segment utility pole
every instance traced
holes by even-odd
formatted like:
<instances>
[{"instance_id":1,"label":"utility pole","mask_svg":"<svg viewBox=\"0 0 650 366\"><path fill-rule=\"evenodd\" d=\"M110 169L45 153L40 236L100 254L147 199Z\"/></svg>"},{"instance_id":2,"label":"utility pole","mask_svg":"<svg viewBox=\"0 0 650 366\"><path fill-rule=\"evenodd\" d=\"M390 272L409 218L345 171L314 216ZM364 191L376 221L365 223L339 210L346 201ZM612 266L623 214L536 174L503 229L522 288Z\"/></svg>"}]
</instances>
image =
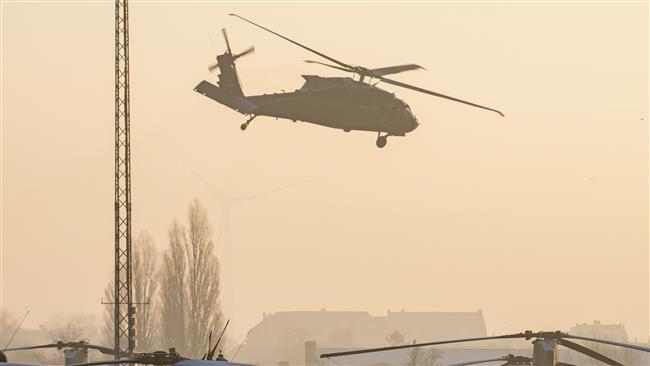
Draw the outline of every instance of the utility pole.
<instances>
[{"instance_id":1,"label":"utility pole","mask_svg":"<svg viewBox=\"0 0 650 366\"><path fill-rule=\"evenodd\" d=\"M115 0L115 162L115 200L114 204L115 216L115 251L114 336L115 358L120 359L125 354L132 356L135 345L134 339L135 335L135 310L132 299L131 223L131 188L130 165L130 113L129 90L129 37L128 14L128 0Z\"/></svg>"}]
</instances>

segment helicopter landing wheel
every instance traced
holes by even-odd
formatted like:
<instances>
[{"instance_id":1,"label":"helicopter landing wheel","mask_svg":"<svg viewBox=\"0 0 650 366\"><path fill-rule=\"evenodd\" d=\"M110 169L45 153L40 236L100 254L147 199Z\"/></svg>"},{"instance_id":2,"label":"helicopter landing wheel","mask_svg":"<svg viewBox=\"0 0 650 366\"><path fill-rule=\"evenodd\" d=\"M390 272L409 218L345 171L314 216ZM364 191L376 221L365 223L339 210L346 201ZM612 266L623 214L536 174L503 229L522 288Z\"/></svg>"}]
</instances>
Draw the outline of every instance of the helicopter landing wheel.
<instances>
[{"instance_id":1,"label":"helicopter landing wheel","mask_svg":"<svg viewBox=\"0 0 650 366\"><path fill-rule=\"evenodd\" d=\"M376 141L376 145L378 148L382 148L386 146L387 142L387 136L378 136L378 137Z\"/></svg>"},{"instance_id":2,"label":"helicopter landing wheel","mask_svg":"<svg viewBox=\"0 0 650 366\"><path fill-rule=\"evenodd\" d=\"M256 115L252 115L245 123L241 124L240 129L243 131L245 131L250 123L252 123L250 122L258 116Z\"/></svg>"},{"instance_id":3,"label":"helicopter landing wheel","mask_svg":"<svg viewBox=\"0 0 650 366\"><path fill-rule=\"evenodd\" d=\"M351 129L343 129L343 131L347 133L351 131Z\"/></svg>"}]
</instances>

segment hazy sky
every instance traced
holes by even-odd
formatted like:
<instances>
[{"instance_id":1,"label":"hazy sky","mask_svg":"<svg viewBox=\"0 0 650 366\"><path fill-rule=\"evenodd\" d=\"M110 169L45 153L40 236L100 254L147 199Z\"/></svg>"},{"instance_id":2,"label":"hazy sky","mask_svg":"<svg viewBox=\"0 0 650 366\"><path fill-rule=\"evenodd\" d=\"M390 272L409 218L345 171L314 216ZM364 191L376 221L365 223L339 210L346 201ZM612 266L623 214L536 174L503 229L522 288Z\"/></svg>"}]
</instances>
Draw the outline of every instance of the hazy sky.
<instances>
[{"instance_id":1,"label":"hazy sky","mask_svg":"<svg viewBox=\"0 0 650 366\"><path fill-rule=\"evenodd\" d=\"M216 226L220 200L181 161L186 161L217 189L234 197L308 181L234 207L232 220L236 314L231 314L236 334L242 334L266 312L285 310L366 310L378 315L390 310L425 311L484 311L489 334L530 329L565 329L584 321L623 322L631 336L645 340L649 333L648 146L648 3L446 3L376 4L163 2L131 2L131 62L133 222L135 232L149 230L161 251L167 246L167 227L174 218L184 219L190 199L202 200ZM1 307L17 314L32 310L25 326L34 327L54 317L77 313L101 314L100 297L113 272L113 181L114 35L113 2L8 2L2 1L2 231ZM238 70L246 95L299 88L302 74L345 76L340 72L301 62L316 56L230 16L234 11L351 64L375 67L414 62L428 69L396 75L396 79L500 109L507 117L379 83L409 103L421 126L406 137L390 138L386 149L375 148L375 134L334 130L308 124L260 117L243 133L238 127L246 118L192 91L200 80L217 80L206 69L216 56L209 35L219 53L225 48L219 29L227 26L234 51L255 45L257 52L238 61Z\"/></svg>"}]
</instances>

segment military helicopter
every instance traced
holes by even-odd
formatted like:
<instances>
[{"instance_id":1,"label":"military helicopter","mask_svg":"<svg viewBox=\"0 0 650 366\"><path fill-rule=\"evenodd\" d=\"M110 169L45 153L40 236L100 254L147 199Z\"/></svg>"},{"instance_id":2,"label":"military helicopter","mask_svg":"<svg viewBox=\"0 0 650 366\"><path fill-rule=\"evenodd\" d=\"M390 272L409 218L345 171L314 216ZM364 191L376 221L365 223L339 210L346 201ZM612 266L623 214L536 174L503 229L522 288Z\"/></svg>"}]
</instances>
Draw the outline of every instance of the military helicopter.
<instances>
[{"instance_id":1,"label":"military helicopter","mask_svg":"<svg viewBox=\"0 0 650 366\"><path fill-rule=\"evenodd\" d=\"M524 356L509 354L502 357L496 358L477 360L471 361L452 364L447 366L465 366L483 363L501 362L506 361L499 366L533 366L533 358ZM557 362L555 366L577 366L572 364L561 362Z\"/></svg>"},{"instance_id":2,"label":"military helicopter","mask_svg":"<svg viewBox=\"0 0 650 366\"><path fill-rule=\"evenodd\" d=\"M52 348L63 349L65 354L65 366L83 366L106 365L127 364L125 363L161 366L167 365L182 366L255 366L250 364L230 362L224 356L221 351L215 356L218 347L229 324L228 320L214 346L212 344L212 331L209 332L207 351L200 360L183 357L178 354L174 348L170 348L168 352L163 351L159 351L148 353L134 353L130 355L124 352L117 352L112 348L90 344L84 341L70 342L58 342L47 344L32 346L10 348L0 351L0 365L5 366L39 366L37 365L8 362L6 355L2 352ZM117 359L111 360L103 360L91 362L87 362L87 352L89 349L96 350L104 354L116 356Z\"/></svg>"},{"instance_id":3,"label":"military helicopter","mask_svg":"<svg viewBox=\"0 0 650 366\"><path fill-rule=\"evenodd\" d=\"M25 350L46 349L55 348L59 350L63 350L65 359L65 365L70 365L84 363L88 361L88 350L95 350L108 355L115 355L115 350L111 348L103 346L91 344L85 341L76 341L70 342L58 341L53 343L40 345L17 347L7 348L0 351L0 362L4 365L24 365L26 364L13 363L9 363L5 354L5 352L25 351ZM128 355L124 354L122 356L126 357Z\"/></svg>"},{"instance_id":4,"label":"military helicopter","mask_svg":"<svg viewBox=\"0 0 650 366\"><path fill-rule=\"evenodd\" d=\"M288 92L249 96L244 95L236 72L235 60L254 51L253 46L238 54L232 53L225 29L222 30L226 45L226 53L216 56L217 62L208 67L210 71L219 70L217 86L205 80L197 85L194 90L250 118L241 125L241 130L245 130L256 116L267 116L305 122L342 130L348 132L353 130L377 132L376 145L380 148L385 147L388 136L404 136L418 127L418 121L411 111L409 105L391 93L376 86L378 81L491 111L504 115L498 110L387 78L384 76L411 70L423 69L420 65L410 64L377 68L370 68L348 64L306 46L240 16L235 14L230 14L319 56L335 64L307 60L306 62L325 66L339 70L352 73L352 77L323 77L315 75L302 75L305 81L301 88L293 92Z\"/></svg>"},{"instance_id":5,"label":"military helicopter","mask_svg":"<svg viewBox=\"0 0 650 366\"><path fill-rule=\"evenodd\" d=\"M574 366L569 364L557 361L557 351L558 345L560 345L586 355L611 366L624 366L623 364L604 355L572 341L568 339L575 339L600 343L637 350L645 352L650 352L650 348L624 343L605 340L568 334L558 331L551 331L533 332L528 330L524 332L513 334L439 341L366 349L321 354L320 358L327 358L376 352L417 347L486 340L505 339L516 339L518 338L528 340L533 339L533 356L531 360L533 366ZM508 361L505 365L513 365L508 359L500 358L460 364L465 365L502 360ZM517 361L522 362L527 360L518 356L512 356L512 361Z\"/></svg>"},{"instance_id":6,"label":"military helicopter","mask_svg":"<svg viewBox=\"0 0 650 366\"><path fill-rule=\"evenodd\" d=\"M501 361L506 361L500 366L528 366L532 365L533 360L531 357L509 354L503 357L487 359L458 363L447 365L450 366L465 366L483 363L487 363ZM569 366L575 366L570 364L562 363L558 363L558 365Z\"/></svg>"},{"instance_id":7,"label":"military helicopter","mask_svg":"<svg viewBox=\"0 0 650 366\"><path fill-rule=\"evenodd\" d=\"M151 353L139 353L135 354L130 358L89 362L70 364L65 364L71 366L84 366L107 365L126 364L124 363L163 366L171 365L178 366L255 366L248 364L230 362L224 358L221 353L215 358L206 358L199 360L186 358L178 355L172 347L169 352L159 351ZM0 350L0 365L5 366L39 366L39 365L20 363L8 362L7 358Z\"/></svg>"}]
</instances>

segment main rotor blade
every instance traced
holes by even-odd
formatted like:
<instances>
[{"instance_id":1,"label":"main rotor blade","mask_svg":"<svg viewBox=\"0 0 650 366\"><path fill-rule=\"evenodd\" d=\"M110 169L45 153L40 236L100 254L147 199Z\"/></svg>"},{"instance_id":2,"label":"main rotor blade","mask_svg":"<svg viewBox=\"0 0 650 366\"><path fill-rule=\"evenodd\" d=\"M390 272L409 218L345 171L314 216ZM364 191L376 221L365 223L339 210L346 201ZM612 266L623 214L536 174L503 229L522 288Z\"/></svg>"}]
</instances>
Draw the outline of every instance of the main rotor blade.
<instances>
[{"instance_id":1,"label":"main rotor blade","mask_svg":"<svg viewBox=\"0 0 650 366\"><path fill-rule=\"evenodd\" d=\"M247 49L234 56L233 55L233 59L237 59L241 57L246 55L255 51L255 47L253 46L252 46Z\"/></svg>"},{"instance_id":2,"label":"main rotor blade","mask_svg":"<svg viewBox=\"0 0 650 366\"><path fill-rule=\"evenodd\" d=\"M458 363L447 365L450 366L463 366L476 364L483 363L499 361L506 361L509 359L506 357L499 357L501 358L497 358L480 360Z\"/></svg>"},{"instance_id":3,"label":"main rotor blade","mask_svg":"<svg viewBox=\"0 0 650 366\"><path fill-rule=\"evenodd\" d=\"M308 60L304 60L304 62L309 63L317 64L340 70L348 72L355 72L355 70L352 70L345 68L329 64L323 63L318 61Z\"/></svg>"},{"instance_id":4,"label":"main rotor blade","mask_svg":"<svg viewBox=\"0 0 650 366\"><path fill-rule=\"evenodd\" d=\"M556 340L557 343L563 346L584 354L607 364L611 366L624 366L624 365L602 354L574 342L561 338Z\"/></svg>"},{"instance_id":5,"label":"main rotor blade","mask_svg":"<svg viewBox=\"0 0 650 366\"><path fill-rule=\"evenodd\" d=\"M232 54L227 35L226 30L225 28L222 28L222 33L225 40L226 46L227 46L227 50L229 54Z\"/></svg>"},{"instance_id":6,"label":"main rotor blade","mask_svg":"<svg viewBox=\"0 0 650 366\"><path fill-rule=\"evenodd\" d=\"M496 339L525 338L526 338L526 334L522 333L516 333L518 334L513 334L497 336L493 336L470 338L450 340L410 344L405 345L384 347L338 352L323 354L321 354L320 358L326 358L344 356L349 355L370 353L377 352L400 349L412 348L416 347L437 345L446 344L477 341Z\"/></svg>"},{"instance_id":7,"label":"main rotor blade","mask_svg":"<svg viewBox=\"0 0 650 366\"><path fill-rule=\"evenodd\" d=\"M60 342L40 345L20 347L16 347L3 350L4 351L14 351L35 349L50 348L60 348L58 349L67 348L83 348L96 350L104 354L110 355L114 355L114 349L103 346L96 345L90 344L89 344L82 341L78 342Z\"/></svg>"},{"instance_id":8,"label":"main rotor blade","mask_svg":"<svg viewBox=\"0 0 650 366\"><path fill-rule=\"evenodd\" d=\"M219 64L215 62L215 63L210 64L208 67L209 72L213 72L217 67L218 69Z\"/></svg>"},{"instance_id":9,"label":"main rotor blade","mask_svg":"<svg viewBox=\"0 0 650 366\"><path fill-rule=\"evenodd\" d=\"M84 363L69 365L72 366L83 366L104 365L110 365L126 363L140 363L139 359L135 358L133 359L129 359L111 360L97 361Z\"/></svg>"},{"instance_id":10,"label":"main rotor blade","mask_svg":"<svg viewBox=\"0 0 650 366\"><path fill-rule=\"evenodd\" d=\"M28 350L32 349L49 348L56 348L58 344L45 344L41 345L29 346L19 347L7 348L1 351L6 352L11 351Z\"/></svg>"},{"instance_id":11,"label":"main rotor blade","mask_svg":"<svg viewBox=\"0 0 650 366\"><path fill-rule=\"evenodd\" d=\"M269 29L262 26L251 21L236 14L228 14L241 19L268 32L269 32L294 44L302 48L318 55L345 68L354 69L354 67L350 65L344 63L331 57L297 42L290 39Z\"/></svg>"},{"instance_id":12,"label":"main rotor blade","mask_svg":"<svg viewBox=\"0 0 650 366\"><path fill-rule=\"evenodd\" d=\"M556 365L557 366L578 366L573 364L561 362L557 362Z\"/></svg>"},{"instance_id":13,"label":"main rotor blade","mask_svg":"<svg viewBox=\"0 0 650 366\"><path fill-rule=\"evenodd\" d=\"M413 90L427 94L450 100L465 104L479 108L489 110L497 113L503 117L504 115L503 113L497 110L470 102L449 96L431 91L411 85L379 76L377 78L382 81L391 84Z\"/></svg>"},{"instance_id":14,"label":"main rotor blade","mask_svg":"<svg viewBox=\"0 0 650 366\"><path fill-rule=\"evenodd\" d=\"M96 350L100 352L101 353L109 355L113 355L115 354L115 350L104 346L102 346L87 344L89 345L85 345L86 348ZM128 355L125 353L123 353L124 356Z\"/></svg>"},{"instance_id":15,"label":"main rotor blade","mask_svg":"<svg viewBox=\"0 0 650 366\"><path fill-rule=\"evenodd\" d=\"M595 342L612 345L622 347L633 349L646 352L650 352L650 348L636 345L632 344L617 342L606 340L594 338L565 334L563 332L562 337L565 338L578 339L582 340Z\"/></svg>"},{"instance_id":16,"label":"main rotor blade","mask_svg":"<svg viewBox=\"0 0 650 366\"><path fill-rule=\"evenodd\" d=\"M373 69L369 70L376 76L381 76L391 74L400 73L406 71L414 70L419 69L424 69L424 67L414 64L406 64L404 65L392 66L380 68Z\"/></svg>"}]
</instances>

